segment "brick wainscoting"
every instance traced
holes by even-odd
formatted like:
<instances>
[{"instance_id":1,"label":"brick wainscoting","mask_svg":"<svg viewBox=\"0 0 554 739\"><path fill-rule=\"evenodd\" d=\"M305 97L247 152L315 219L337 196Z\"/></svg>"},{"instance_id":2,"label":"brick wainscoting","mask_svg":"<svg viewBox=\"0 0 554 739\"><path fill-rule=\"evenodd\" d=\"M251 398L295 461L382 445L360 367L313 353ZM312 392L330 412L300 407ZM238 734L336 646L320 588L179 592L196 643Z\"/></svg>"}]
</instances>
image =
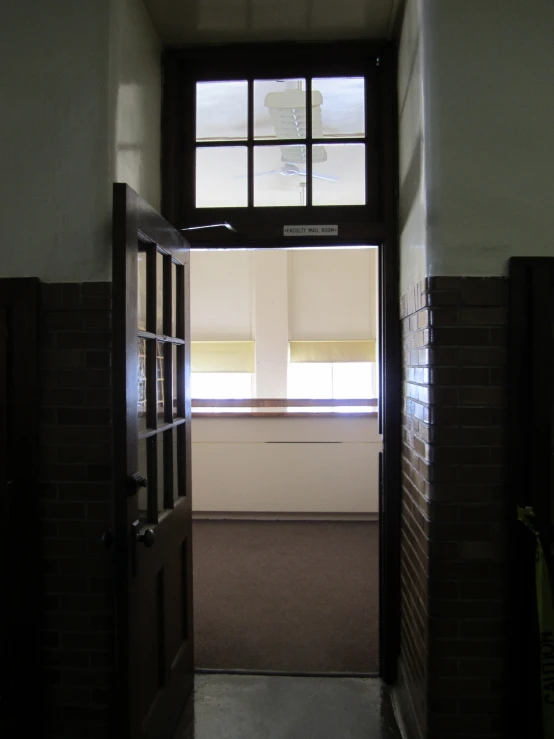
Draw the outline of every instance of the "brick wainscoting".
<instances>
[{"instance_id":1,"label":"brick wainscoting","mask_svg":"<svg viewBox=\"0 0 554 739\"><path fill-rule=\"evenodd\" d=\"M425 280L402 298L401 310L404 348L403 482L401 574L402 604L401 633L401 676L398 697L414 736L439 739L501 736L503 625L505 433L506 287L504 278L433 277Z\"/></svg>"},{"instance_id":2,"label":"brick wainscoting","mask_svg":"<svg viewBox=\"0 0 554 739\"><path fill-rule=\"evenodd\" d=\"M102 542L102 533L111 526L113 518L112 506L111 347L111 283L86 283L82 284L42 284L41 289L40 347L40 490L41 494L43 589L43 661L47 684L45 699L47 718L44 736L77 739L83 737L106 737L111 735L115 629L111 554Z\"/></svg>"}]
</instances>

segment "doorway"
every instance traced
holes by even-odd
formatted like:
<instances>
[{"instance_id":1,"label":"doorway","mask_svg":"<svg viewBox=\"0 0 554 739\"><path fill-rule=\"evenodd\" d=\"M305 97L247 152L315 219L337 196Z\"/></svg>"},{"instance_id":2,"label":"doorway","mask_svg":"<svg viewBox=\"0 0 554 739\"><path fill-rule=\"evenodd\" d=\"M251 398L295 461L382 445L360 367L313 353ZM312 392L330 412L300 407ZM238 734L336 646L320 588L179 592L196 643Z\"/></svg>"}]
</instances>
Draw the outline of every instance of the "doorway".
<instances>
[{"instance_id":1,"label":"doorway","mask_svg":"<svg viewBox=\"0 0 554 739\"><path fill-rule=\"evenodd\" d=\"M295 674L377 674L379 670L379 568L378 533L380 436L378 426L378 261L376 248L191 251L191 277L194 559L196 668Z\"/></svg>"}]
</instances>

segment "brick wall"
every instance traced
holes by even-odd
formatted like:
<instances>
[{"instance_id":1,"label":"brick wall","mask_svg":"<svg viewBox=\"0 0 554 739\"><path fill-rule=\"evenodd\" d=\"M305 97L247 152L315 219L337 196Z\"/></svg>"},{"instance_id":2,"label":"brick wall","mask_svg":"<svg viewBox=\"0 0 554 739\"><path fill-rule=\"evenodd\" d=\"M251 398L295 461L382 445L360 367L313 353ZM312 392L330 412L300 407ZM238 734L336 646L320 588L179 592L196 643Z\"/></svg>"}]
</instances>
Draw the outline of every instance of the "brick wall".
<instances>
[{"instance_id":1,"label":"brick wall","mask_svg":"<svg viewBox=\"0 0 554 739\"><path fill-rule=\"evenodd\" d=\"M107 283L45 284L41 286L40 349L40 470L43 588L43 662L45 674L47 727L44 734L50 737L103 737L111 735L115 631L111 553L102 542L102 533L112 526L111 413L111 285Z\"/></svg>"},{"instance_id":2,"label":"brick wall","mask_svg":"<svg viewBox=\"0 0 554 739\"><path fill-rule=\"evenodd\" d=\"M412 718L414 735L439 739L501 736L503 621L505 436L506 290L503 278L434 277L426 280L401 299L404 352L403 480L401 575L402 605L401 632L401 679L404 701L412 704L406 714Z\"/></svg>"}]
</instances>

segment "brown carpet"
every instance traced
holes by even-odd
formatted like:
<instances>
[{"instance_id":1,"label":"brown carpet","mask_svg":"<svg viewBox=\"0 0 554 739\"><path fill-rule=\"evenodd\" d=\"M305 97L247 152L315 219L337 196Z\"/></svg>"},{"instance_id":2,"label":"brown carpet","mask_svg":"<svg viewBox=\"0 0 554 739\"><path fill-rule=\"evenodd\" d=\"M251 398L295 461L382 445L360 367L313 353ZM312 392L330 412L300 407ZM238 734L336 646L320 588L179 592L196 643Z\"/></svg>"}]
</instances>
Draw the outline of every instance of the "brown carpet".
<instances>
[{"instance_id":1,"label":"brown carpet","mask_svg":"<svg viewBox=\"0 0 554 739\"><path fill-rule=\"evenodd\" d=\"M378 670L378 524L370 522L319 522L195 521L193 527L195 642L196 667L207 668L288 671L295 672L370 672Z\"/></svg>"}]
</instances>

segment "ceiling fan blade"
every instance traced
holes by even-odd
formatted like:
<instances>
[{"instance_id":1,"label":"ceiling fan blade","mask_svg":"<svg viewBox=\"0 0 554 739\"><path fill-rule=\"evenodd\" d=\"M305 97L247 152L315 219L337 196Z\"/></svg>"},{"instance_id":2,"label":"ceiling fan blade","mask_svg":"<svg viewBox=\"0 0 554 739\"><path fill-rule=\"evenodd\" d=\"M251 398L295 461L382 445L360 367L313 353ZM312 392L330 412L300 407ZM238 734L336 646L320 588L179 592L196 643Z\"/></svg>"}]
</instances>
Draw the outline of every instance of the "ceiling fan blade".
<instances>
[{"instance_id":1,"label":"ceiling fan blade","mask_svg":"<svg viewBox=\"0 0 554 739\"><path fill-rule=\"evenodd\" d=\"M281 170L272 170L268 171L260 172L254 174L255 177L267 175L272 174L281 173ZM240 179L247 179L248 175L235 175L235 178Z\"/></svg>"},{"instance_id":2,"label":"ceiling fan blade","mask_svg":"<svg viewBox=\"0 0 554 739\"><path fill-rule=\"evenodd\" d=\"M331 181L335 182L338 181L338 178L334 177L318 175L313 173L312 176L314 179L318 179L322 180ZM301 176L307 176L307 173L303 172L298 172L297 174Z\"/></svg>"}]
</instances>

